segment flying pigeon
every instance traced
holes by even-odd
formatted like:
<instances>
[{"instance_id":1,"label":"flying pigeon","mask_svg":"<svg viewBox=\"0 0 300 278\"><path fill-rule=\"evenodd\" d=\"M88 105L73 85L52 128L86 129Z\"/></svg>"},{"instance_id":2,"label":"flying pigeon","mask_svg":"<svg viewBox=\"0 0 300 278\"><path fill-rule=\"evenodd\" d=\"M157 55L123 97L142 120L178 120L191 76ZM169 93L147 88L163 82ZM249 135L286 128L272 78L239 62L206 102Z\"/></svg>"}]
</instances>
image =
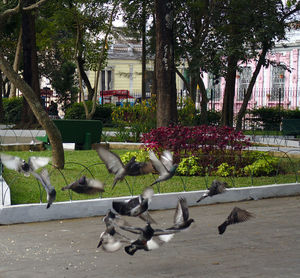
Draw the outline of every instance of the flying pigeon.
<instances>
[{"instance_id":1,"label":"flying pigeon","mask_svg":"<svg viewBox=\"0 0 300 278\"><path fill-rule=\"evenodd\" d=\"M179 232L187 229L194 221L194 219L190 218L189 217L189 212L186 199L184 197L180 197L178 200L174 216L174 225L166 230L173 231L175 234L175 232Z\"/></svg>"},{"instance_id":2,"label":"flying pigeon","mask_svg":"<svg viewBox=\"0 0 300 278\"><path fill-rule=\"evenodd\" d=\"M29 157L28 162L27 162L19 157L5 154L1 154L0 156L1 158L1 162L9 169L17 171L24 174L24 176L28 176L34 171L35 171L41 167L42 167L46 166L51 159L50 157L41 157L33 156Z\"/></svg>"},{"instance_id":3,"label":"flying pigeon","mask_svg":"<svg viewBox=\"0 0 300 278\"><path fill-rule=\"evenodd\" d=\"M112 206L115 211L121 215L132 216L136 217L137 216L138 216L142 219L148 223L156 223L154 220L147 211L153 195L154 191L152 187L148 187L144 189L143 193L138 196L127 201L114 201L112 202Z\"/></svg>"},{"instance_id":4,"label":"flying pigeon","mask_svg":"<svg viewBox=\"0 0 300 278\"><path fill-rule=\"evenodd\" d=\"M159 248L160 244L152 238L154 237L158 237L161 241L166 242L167 242L173 237L174 233L171 231L169 231L161 229L154 229L152 228L150 223L148 223L145 227L141 228L140 227L120 226L120 228L127 231L135 234L139 234L139 235L138 239L133 242L129 245L124 248L126 253L130 255L134 255L134 253L138 250L143 250L148 251Z\"/></svg>"},{"instance_id":5,"label":"flying pigeon","mask_svg":"<svg viewBox=\"0 0 300 278\"><path fill-rule=\"evenodd\" d=\"M40 174L39 174L35 172L31 172L32 175L41 183L45 190L47 194L47 208L46 206L47 210L55 200L56 196L56 192L55 188L51 185L49 176L48 172L46 168L45 168L41 170Z\"/></svg>"},{"instance_id":6,"label":"flying pigeon","mask_svg":"<svg viewBox=\"0 0 300 278\"><path fill-rule=\"evenodd\" d=\"M104 190L105 184L100 181L96 179L90 179L85 176L83 176L77 180L69 185L62 188L63 191L69 189L70 189L77 193L88 194L94 194L100 192L104 192Z\"/></svg>"},{"instance_id":7,"label":"flying pigeon","mask_svg":"<svg viewBox=\"0 0 300 278\"><path fill-rule=\"evenodd\" d=\"M136 157L132 157L130 161L125 165L122 162L119 156L116 154L108 150L101 146L98 146L96 149L97 152L102 161L105 163L107 169L108 169L109 173L113 173L115 176L112 188L114 188L117 182L123 180L126 175L133 176L144 175L152 172L153 170L152 164L149 162L137 162L135 161Z\"/></svg>"},{"instance_id":8,"label":"flying pigeon","mask_svg":"<svg viewBox=\"0 0 300 278\"><path fill-rule=\"evenodd\" d=\"M154 180L156 181L149 186L152 186L159 182L165 181L169 179L174 176L175 173L178 166L177 164L173 164L173 157L170 151L166 150L161 154L160 161L156 156L153 151L149 151L149 157L152 164L155 169L159 174L159 175L158 179Z\"/></svg>"},{"instance_id":9,"label":"flying pigeon","mask_svg":"<svg viewBox=\"0 0 300 278\"><path fill-rule=\"evenodd\" d=\"M116 231L115 227L118 223L120 226L120 224L124 225L126 222L122 220L115 214L110 210L108 210L103 220L104 221L106 226L106 230L100 234L99 242L97 248L101 247L104 251L110 252L114 252L120 249L122 246L124 242L130 243L130 239Z\"/></svg>"},{"instance_id":10,"label":"flying pigeon","mask_svg":"<svg viewBox=\"0 0 300 278\"><path fill-rule=\"evenodd\" d=\"M229 225L238 223L246 221L253 217L253 214L249 212L246 210L241 209L235 206L225 221L219 226L218 227L219 234L223 234L225 231L227 226Z\"/></svg>"},{"instance_id":11,"label":"flying pigeon","mask_svg":"<svg viewBox=\"0 0 300 278\"><path fill-rule=\"evenodd\" d=\"M209 188L208 187L208 192L204 193L197 202L199 202L205 198L209 196L210 197L211 197L218 194L224 193L226 191L226 187L228 187L228 184L226 182L222 182L217 180L214 180Z\"/></svg>"}]
</instances>

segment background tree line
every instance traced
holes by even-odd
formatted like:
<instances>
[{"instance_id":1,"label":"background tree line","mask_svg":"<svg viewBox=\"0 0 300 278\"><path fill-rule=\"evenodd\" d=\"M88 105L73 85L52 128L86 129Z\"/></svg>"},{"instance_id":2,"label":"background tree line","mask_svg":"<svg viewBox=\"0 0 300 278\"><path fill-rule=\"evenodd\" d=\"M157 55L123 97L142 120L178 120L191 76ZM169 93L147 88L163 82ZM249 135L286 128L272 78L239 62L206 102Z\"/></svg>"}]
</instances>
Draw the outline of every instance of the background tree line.
<instances>
[{"instance_id":1,"label":"background tree line","mask_svg":"<svg viewBox=\"0 0 300 278\"><path fill-rule=\"evenodd\" d=\"M297 19L300 6L299 1L293 0L286 1L274 0L249 1L243 0L195 0L179 1L145 0L141 1L123 0L61 0L55 1L39 0L5 0L0 3L0 91L0 96L13 97L17 88L22 91L25 98L21 127L31 126L38 122L46 130L53 145L53 159L56 166L63 167L64 163L61 139L57 130L41 106L39 82L41 76L47 77L59 95L60 100L66 107L79 99L84 105L83 88L88 90L88 99L93 101L94 105L85 108L86 119L90 119L95 111L96 96L101 70L106 66L107 52L112 38L118 36L122 32L134 35L142 41L142 96L145 97L146 59L154 59L155 72L152 89L157 99L157 126L167 126L172 123L176 123L178 119L175 78L176 72L183 79L190 97L195 103L197 86L201 96L201 123L207 123L207 96L203 78L204 73L212 74L215 78L224 77L226 83L223 104L221 125L226 126L234 126L233 109L236 73L240 68L240 63L255 59L257 63L236 122L236 128L240 130L242 121L256 79L262 66L270 66L271 61L267 60L266 55L278 40L284 39L290 22ZM121 13L128 28L114 28L112 23ZM188 64L188 78L179 72L178 67L183 63ZM96 74L95 81L92 85L86 74L86 70L94 70ZM0 115L2 107L0 97Z\"/></svg>"}]
</instances>

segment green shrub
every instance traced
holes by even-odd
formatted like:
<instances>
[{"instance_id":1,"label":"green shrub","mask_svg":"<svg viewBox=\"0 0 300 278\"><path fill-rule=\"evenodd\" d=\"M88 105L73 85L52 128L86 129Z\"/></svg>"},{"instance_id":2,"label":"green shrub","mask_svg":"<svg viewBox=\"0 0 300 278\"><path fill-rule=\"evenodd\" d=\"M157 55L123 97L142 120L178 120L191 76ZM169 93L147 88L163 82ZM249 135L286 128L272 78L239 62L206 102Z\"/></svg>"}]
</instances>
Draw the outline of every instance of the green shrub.
<instances>
[{"instance_id":1,"label":"green shrub","mask_svg":"<svg viewBox=\"0 0 300 278\"><path fill-rule=\"evenodd\" d=\"M3 98L3 102L4 116L4 122L7 124L15 124L19 122L20 122L22 113L23 105L23 97L17 97L13 98Z\"/></svg>"},{"instance_id":2,"label":"green shrub","mask_svg":"<svg viewBox=\"0 0 300 278\"><path fill-rule=\"evenodd\" d=\"M183 103L180 104L182 108L178 109L178 117L179 123L183 126L190 126L194 125L195 117L196 113L195 104L191 98L189 97L188 97L183 100Z\"/></svg>"},{"instance_id":3,"label":"green shrub","mask_svg":"<svg viewBox=\"0 0 300 278\"><path fill-rule=\"evenodd\" d=\"M141 150L133 152L131 151L124 154L120 156L120 158L123 163L123 164L127 164L131 159L134 155L136 157L136 161L141 162L145 162L149 160L149 153L146 151L142 149Z\"/></svg>"},{"instance_id":4,"label":"green shrub","mask_svg":"<svg viewBox=\"0 0 300 278\"><path fill-rule=\"evenodd\" d=\"M254 109L248 112L254 116L252 117L256 117L258 121L260 121L264 130L275 130L279 131L280 130L280 126L281 120L284 115L284 113L283 109L279 109L279 107L262 107L260 108Z\"/></svg>"},{"instance_id":5,"label":"green shrub","mask_svg":"<svg viewBox=\"0 0 300 278\"><path fill-rule=\"evenodd\" d=\"M207 124L210 125L218 125L220 124L221 116L221 112L215 111L207 111ZM200 117L200 113L195 114L194 125L201 125L203 124Z\"/></svg>"},{"instance_id":6,"label":"green shrub","mask_svg":"<svg viewBox=\"0 0 300 278\"><path fill-rule=\"evenodd\" d=\"M191 176L197 175L201 175L203 171L203 167L199 164L199 160L198 158L194 156L189 156L191 157L184 158L181 160L178 166L177 171L180 175Z\"/></svg>"},{"instance_id":7,"label":"green shrub","mask_svg":"<svg viewBox=\"0 0 300 278\"><path fill-rule=\"evenodd\" d=\"M246 176L266 176L271 175L276 173L276 170L278 166L278 158L270 157L266 158L261 158L257 160L250 165L248 165L243 169Z\"/></svg>"},{"instance_id":8,"label":"green shrub","mask_svg":"<svg viewBox=\"0 0 300 278\"><path fill-rule=\"evenodd\" d=\"M226 177L231 176L233 175L235 171L235 167L233 166L231 166L227 163L224 163L220 164L217 168L216 175L222 177Z\"/></svg>"},{"instance_id":9,"label":"green shrub","mask_svg":"<svg viewBox=\"0 0 300 278\"><path fill-rule=\"evenodd\" d=\"M95 120L101 120L104 126L110 126L112 122L112 117L111 119L112 111L112 106L110 105L103 105L97 104L96 106L96 110L94 114L92 119ZM66 110L65 119L86 119L83 103L74 103L71 107ZM92 102L87 100L86 104L89 110L90 111L92 107Z\"/></svg>"},{"instance_id":10,"label":"green shrub","mask_svg":"<svg viewBox=\"0 0 300 278\"><path fill-rule=\"evenodd\" d=\"M112 114L113 123L117 128L117 136L122 139L126 139L126 141L132 140L136 142L140 142L140 134L148 132L156 126L156 106L155 101L151 99L152 100L144 101L139 104L133 106L129 105L121 106L115 108Z\"/></svg>"}]
</instances>

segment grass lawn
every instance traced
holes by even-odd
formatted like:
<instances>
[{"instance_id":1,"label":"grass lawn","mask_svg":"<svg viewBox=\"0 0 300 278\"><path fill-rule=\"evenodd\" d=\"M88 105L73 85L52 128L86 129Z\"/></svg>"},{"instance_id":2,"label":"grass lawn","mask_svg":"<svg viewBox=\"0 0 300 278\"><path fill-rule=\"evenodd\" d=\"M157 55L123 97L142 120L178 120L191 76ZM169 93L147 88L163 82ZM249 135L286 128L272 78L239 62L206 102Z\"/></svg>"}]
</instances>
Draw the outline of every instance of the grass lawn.
<instances>
[{"instance_id":1,"label":"grass lawn","mask_svg":"<svg viewBox=\"0 0 300 278\"><path fill-rule=\"evenodd\" d=\"M50 174L50 179L52 184L56 189L57 193L56 202L62 201L88 199L122 196L136 195L141 193L143 188L151 184L157 176L150 175L135 177L126 177L128 184L124 181L117 183L116 187L112 190L113 175L109 174L105 166L94 150L84 151L71 151L65 150L65 168L62 170L58 170L49 165L47 167ZM296 182L296 174L299 168L292 167L289 174L270 177L256 177L223 178L211 176L209 177L201 177L195 176L191 177L179 176L174 176L173 178L154 187L156 193L174 192L200 190L206 189L206 184L208 187L215 178L226 181L230 185L236 187L251 186L255 186L278 183L291 183ZM44 190L33 176L26 177L14 171L4 168L3 176L10 188L11 192L11 204L39 203L41 193L43 202L46 202L46 195ZM83 175L98 179L106 183L106 189L102 196L97 195L86 195L80 194L70 191L63 191L60 189ZM51 156L51 151L33 152L16 151L14 152L4 152L27 160L29 156ZM119 155L127 152L129 150L112 150Z\"/></svg>"}]
</instances>

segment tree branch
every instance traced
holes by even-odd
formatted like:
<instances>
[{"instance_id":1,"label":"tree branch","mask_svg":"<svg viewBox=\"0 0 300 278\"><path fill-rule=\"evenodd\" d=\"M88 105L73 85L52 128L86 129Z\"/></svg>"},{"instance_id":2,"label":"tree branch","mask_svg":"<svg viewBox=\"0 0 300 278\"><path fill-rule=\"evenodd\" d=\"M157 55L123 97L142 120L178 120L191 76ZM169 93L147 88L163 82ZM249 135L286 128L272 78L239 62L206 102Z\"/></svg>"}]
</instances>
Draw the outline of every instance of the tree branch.
<instances>
[{"instance_id":1,"label":"tree branch","mask_svg":"<svg viewBox=\"0 0 300 278\"><path fill-rule=\"evenodd\" d=\"M40 0L40 1L27 7L23 7L23 10L28 11L28 10L32 10L38 8L48 0Z\"/></svg>"}]
</instances>

